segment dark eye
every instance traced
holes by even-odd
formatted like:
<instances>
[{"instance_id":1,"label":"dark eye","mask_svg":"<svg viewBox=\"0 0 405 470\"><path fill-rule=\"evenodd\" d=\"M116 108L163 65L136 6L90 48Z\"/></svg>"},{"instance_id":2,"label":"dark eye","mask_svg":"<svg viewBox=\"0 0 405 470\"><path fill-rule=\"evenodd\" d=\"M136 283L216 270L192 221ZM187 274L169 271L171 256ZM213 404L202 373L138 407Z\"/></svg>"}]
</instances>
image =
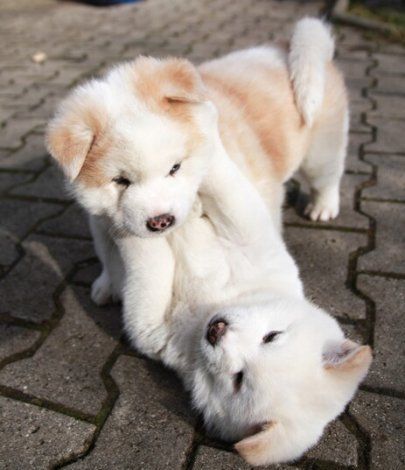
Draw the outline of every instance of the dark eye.
<instances>
[{"instance_id":1,"label":"dark eye","mask_svg":"<svg viewBox=\"0 0 405 470\"><path fill-rule=\"evenodd\" d=\"M172 176L180 169L181 165L181 163L178 163L174 165L173 166L170 171L169 174L171 176Z\"/></svg>"},{"instance_id":2,"label":"dark eye","mask_svg":"<svg viewBox=\"0 0 405 470\"><path fill-rule=\"evenodd\" d=\"M269 343L273 341L280 333L281 335L281 331L273 331L271 332L270 332L263 337L263 343Z\"/></svg>"},{"instance_id":3,"label":"dark eye","mask_svg":"<svg viewBox=\"0 0 405 470\"><path fill-rule=\"evenodd\" d=\"M236 373L233 378L234 391L237 392L239 391L242 385L244 375L243 371L239 371L241 372Z\"/></svg>"},{"instance_id":4,"label":"dark eye","mask_svg":"<svg viewBox=\"0 0 405 470\"><path fill-rule=\"evenodd\" d=\"M131 184L130 180L124 177L120 176L118 177L114 177L112 181L117 184L123 186L127 187Z\"/></svg>"}]
</instances>

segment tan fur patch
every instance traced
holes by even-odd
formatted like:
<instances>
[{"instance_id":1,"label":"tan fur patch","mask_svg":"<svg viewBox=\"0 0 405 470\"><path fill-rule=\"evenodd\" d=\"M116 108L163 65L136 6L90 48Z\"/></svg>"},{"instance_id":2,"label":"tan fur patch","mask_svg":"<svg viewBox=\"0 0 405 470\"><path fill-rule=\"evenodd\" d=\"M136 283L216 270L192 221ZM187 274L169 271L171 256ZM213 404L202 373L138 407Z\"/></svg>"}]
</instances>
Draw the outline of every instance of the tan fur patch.
<instances>
[{"instance_id":1,"label":"tan fur patch","mask_svg":"<svg viewBox=\"0 0 405 470\"><path fill-rule=\"evenodd\" d=\"M252 80L241 79L235 76L229 77L206 72L202 74L203 79L207 86L226 96L235 106L243 117L246 125L250 128L258 140L262 149L271 162L275 172L282 181L298 166L305 150L309 136L308 130L302 126L301 119L294 103L292 90L286 71L280 69L276 70L267 69L263 66L257 66L253 72L255 76ZM247 151L246 156L248 163L253 165L257 156Z\"/></svg>"},{"instance_id":2,"label":"tan fur patch","mask_svg":"<svg viewBox=\"0 0 405 470\"><path fill-rule=\"evenodd\" d=\"M261 464L263 460L263 456L267 454L269 450L270 440L271 434L274 427L277 423L269 422L263 428L260 432L244 439L239 442L235 444L235 448L238 453L249 463L253 465Z\"/></svg>"}]
</instances>

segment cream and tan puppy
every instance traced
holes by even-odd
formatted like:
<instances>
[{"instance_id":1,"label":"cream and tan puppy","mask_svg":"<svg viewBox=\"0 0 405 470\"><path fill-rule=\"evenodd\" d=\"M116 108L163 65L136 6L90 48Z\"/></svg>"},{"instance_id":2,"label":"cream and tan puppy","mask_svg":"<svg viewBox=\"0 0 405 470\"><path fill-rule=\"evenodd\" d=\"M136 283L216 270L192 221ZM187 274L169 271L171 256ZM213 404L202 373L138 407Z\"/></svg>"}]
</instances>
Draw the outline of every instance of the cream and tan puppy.
<instances>
[{"instance_id":1,"label":"cream and tan puppy","mask_svg":"<svg viewBox=\"0 0 405 470\"><path fill-rule=\"evenodd\" d=\"M225 439L240 440L236 448L252 465L294 459L317 441L325 425L344 409L370 365L370 350L345 340L337 322L304 299L298 272L280 237L280 208L283 195L282 185L300 166L311 184L314 198L307 210L312 220L335 218L339 208L339 184L343 169L347 139L348 113L344 82L332 62L333 42L327 28L317 19L304 19L296 25L289 50L268 46L237 52L195 68L190 62L178 59L157 60L143 57L115 68L105 77L77 88L62 104L48 131L48 147L65 171L75 197L89 211L96 247L104 270L93 286L92 298L101 305L112 295L123 297L125 326L131 340L142 352L175 368L191 391L195 405L203 414L207 427Z\"/></svg>"}]
</instances>

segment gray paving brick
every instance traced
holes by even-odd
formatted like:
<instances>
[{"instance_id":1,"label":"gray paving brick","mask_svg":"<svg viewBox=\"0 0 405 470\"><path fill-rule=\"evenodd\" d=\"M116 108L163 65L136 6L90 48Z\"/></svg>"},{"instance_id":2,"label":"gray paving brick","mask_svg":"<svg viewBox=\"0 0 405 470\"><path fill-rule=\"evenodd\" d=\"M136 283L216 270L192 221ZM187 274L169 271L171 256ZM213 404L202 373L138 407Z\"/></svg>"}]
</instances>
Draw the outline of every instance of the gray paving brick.
<instances>
[{"instance_id":1,"label":"gray paving brick","mask_svg":"<svg viewBox=\"0 0 405 470\"><path fill-rule=\"evenodd\" d=\"M0 232L0 264L5 265L9 265L15 260L17 253L16 244L33 229L40 220L57 214L61 209L59 205L44 203L37 203L29 201L17 201L8 199L2 201L1 208L2 222Z\"/></svg>"},{"instance_id":2,"label":"gray paving brick","mask_svg":"<svg viewBox=\"0 0 405 470\"><path fill-rule=\"evenodd\" d=\"M5 169L21 169L38 171L44 168L47 154L44 143L44 139L42 135L32 134L25 139L25 143L22 148L14 152L8 152L2 156L0 153L0 168Z\"/></svg>"},{"instance_id":3,"label":"gray paving brick","mask_svg":"<svg viewBox=\"0 0 405 470\"><path fill-rule=\"evenodd\" d=\"M306 457L310 459L320 459L324 461L334 462L343 466L354 468L356 468L358 464L358 443L356 437L348 431L344 424L340 421L335 421L327 426L323 436L318 444L306 454Z\"/></svg>"},{"instance_id":4,"label":"gray paving brick","mask_svg":"<svg viewBox=\"0 0 405 470\"><path fill-rule=\"evenodd\" d=\"M372 299L375 303L376 309L374 331L374 361L365 383L375 387L393 389L400 393L404 391L405 364L404 360L405 354L405 345L402 335L392 335L392 331L404 331L405 325L405 318L403 314L403 309L397 307L405 305L405 280L393 279L386 279L375 276L360 275L358 279L357 284L358 288Z\"/></svg>"},{"instance_id":5,"label":"gray paving brick","mask_svg":"<svg viewBox=\"0 0 405 470\"><path fill-rule=\"evenodd\" d=\"M360 214L354 210L354 197L356 188L361 186L368 178L368 176L360 175L350 175L346 174L343 178L340 194L341 194L341 205L340 212L337 218L326 223L329 226L335 226L351 228L366 229L369 227L369 223L368 218ZM300 179L301 185L301 189L295 202L294 206L286 210L283 218L285 223L297 223L310 226L322 226L323 222L313 222L303 215L306 206L309 200L309 190L307 185L303 184L303 179Z\"/></svg>"},{"instance_id":6,"label":"gray paving brick","mask_svg":"<svg viewBox=\"0 0 405 470\"><path fill-rule=\"evenodd\" d=\"M0 373L0 383L5 384L19 390L37 397L46 399L89 414L97 414L103 404L107 393L100 374L103 366L115 346L115 341L99 327L95 323L88 310L96 308L88 301L88 293L79 295L69 289L64 292L61 298L62 305L65 310L65 315L34 356L8 365Z\"/></svg>"},{"instance_id":7,"label":"gray paving brick","mask_svg":"<svg viewBox=\"0 0 405 470\"><path fill-rule=\"evenodd\" d=\"M293 227L286 227L284 236L291 253L299 267L307 296L320 306L336 316L356 319L365 317L365 303L355 295L346 285L346 281L348 274L348 259L349 253L366 244L367 239L366 235L317 229L305 229Z\"/></svg>"},{"instance_id":8,"label":"gray paving brick","mask_svg":"<svg viewBox=\"0 0 405 470\"><path fill-rule=\"evenodd\" d=\"M379 202L363 201L360 206L364 212L374 218L377 224L376 237L376 245L374 250L360 257L358 267L361 270L381 271L399 273L405 273L405 241L402 230L400 229L404 214L405 206L401 204L396 204Z\"/></svg>"},{"instance_id":9,"label":"gray paving brick","mask_svg":"<svg viewBox=\"0 0 405 470\"><path fill-rule=\"evenodd\" d=\"M56 288L72 269L75 263L88 258L94 256L93 246L90 242L75 240L59 239L42 236L31 236L22 244L26 253L24 257L0 283L1 294L0 299L0 311L8 313L15 317L40 322L50 318L55 309L53 297ZM20 286L27 286L25 289Z\"/></svg>"},{"instance_id":10,"label":"gray paving brick","mask_svg":"<svg viewBox=\"0 0 405 470\"><path fill-rule=\"evenodd\" d=\"M196 453L195 461L193 466L193 470L248 470L253 468L246 463L245 461L236 454L231 452L220 450L202 445L198 449ZM293 465L279 465L275 466L265 467L262 466L254 468L262 469L267 468L276 470L295 470L299 468Z\"/></svg>"},{"instance_id":11,"label":"gray paving brick","mask_svg":"<svg viewBox=\"0 0 405 470\"><path fill-rule=\"evenodd\" d=\"M367 143L372 141L372 137L371 133L353 133L349 135L349 143L347 157L345 165L346 171L353 172L372 173L372 166L366 162L360 160L360 152L361 146L363 146Z\"/></svg>"},{"instance_id":12,"label":"gray paving brick","mask_svg":"<svg viewBox=\"0 0 405 470\"><path fill-rule=\"evenodd\" d=\"M65 181L61 170L54 164L52 164L44 171L32 182L17 187L13 190L9 192L14 195L33 196L67 201L71 199L68 193L65 189Z\"/></svg>"},{"instance_id":13,"label":"gray paving brick","mask_svg":"<svg viewBox=\"0 0 405 470\"><path fill-rule=\"evenodd\" d=\"M40 336L40 332L4 323L0 323L0 363L7 358L17 353L19 353L31 347Z\"/></svg>"},{"instance_id":14,"label":"gray paving brick","mask_svg":"<svg viewBox=\"0 0 405 470\"><path fill-rule=\"evenodd\" d=\"M374 54L373 57L377 60L378 64L377 69L373 72L377 75L394 74L400 74L405 75L405 62L402 58L392 54Z\"/></svg>"},{"instance_id":15,"label":"gray paving brick","mask_svg":"<svg viewBox=\"0 0 405 470\"><path fill-rule=\"evenodd\" d=\"M405 81L403 76L389 75L378 75L377 83L372 94L374 97L374 93L401 94L405 94Z\"/></svg>"},{"instance_id":16,"label":"gray paving brick","mask_svg":"<svg viewBox=\"0 0 405 470\"><path fill-rule=\"evenodd\" d=\"M96 262L89 265L84 266L78 270L75 274L73 278L73 282L90 286L95 279L100 275L101 271L101 267L100 263Z\"/></svg>"},{"instance_id":17,"label":"gray paving brick","mask_svg":"<svg viewBox=\"0 0 405 470\"><path fill-rule=\"evenodd\" d=\"M104 426L93 450L84 460L68 466L69 469L108 469L115 468L125 469L140 468L179 469L183 468L188 450L192 442L194 432L185 395L180 384L172 373L153 362L133 357L121 356L112 370L112 376L119 387L121 393L111 413ZM114 447L114 452L109 451Z\"/></svg>"},{"instance_id":18,"label":"gray paving brick","mask_svg":"<svg viewBox=\"0 0 405 470\"><path fill-rule=\"evenodd\" d=\"M49 410L32 405L0 397L0 411L2 419L0 421L0 460L3 470L16 470L26 468L38 469L51 468L56 464L66 459L71 455L82 452L86 447L94 432L95 426L88 424Z\"/></svg>"},{"instance_id":19,"label":"gray paving brick","mask_svg":"<svg viewBox=\"0 0 405 470\"><path fill-rule=\"evenodd\" d=\"M47 220L38 226L38 231L54 235L73 237L84 237L91 238L88 221L88 218L84 211L76 203L67 208L65 212L59 216Z\"/></svg>"},{"instance_id":20,"label":"gray paving brick","mask_svg":"<svg viewBox=\"0 0 405 470\"><path fill-rule=\"evenodd\" d=\"M395 153L405 153L405 142L403 137L405 130L405 120L397 120L374 117L370 117L367 121L377 129L377 137L376 142L368 144L367 143L366 150L372 152Z\"/></svg>"},{"instance_id":21,"label":"gray paving brick","mask_svg":"<svg viewBox=\"0 0 405 470\"><path fill-rule=\"evenodd\" d=\"M29 181L32 177L33 176L29 174L19 173L14 173L0 172L0 192L5 192L11 188L25 182Z\"/></svg>"},{"instance_id":22,"label":"gray paving brick","mask_svg":"<svg viewBox=\"0 0 405 470\"><path fill-rule=\"evenodd\" d=\"M371 117L372 116L383 117L383 118L390 117L401 119L405 119L405 96L390 95L374 94L373 97L376 103L377 108L369 113Z\"/></svg>"},{"instance_id":23,"label":"gray paving brick","mask_svg":"<svg viewBox=\"0 0 405 470\"><path fill-rule=\"evenodd\" d=\"M366 155L365 160L377 166L377 183L373 186L363 189L362 193L362 197L367 198L375 198L381 200L388 200L405 201L405 159L403 156L387 155Z\"/></svg>"},{"instance_id":24,"label":"gray paving brick","mask_svg":"<svg viewBox=\"0 0 405 470\"><path fill-rule=\"evenodd\" d=\"M0 148L7 149L15 150L22 146L24 142L22 138L30 132L40 128L44 126L45 122L43 119L38 118L22 119L18 119L14 118L7 121L5 126L0 129Z\"/></svg>"},{"instance_id":25,"label":"gray paving brick","mask_svg":"<svg viewBox=\"0 0 405 470\"><path fill-rule=\"evenodd\" d=\"M401 469L405 467L405 439L404 426L405 404L404 400L364 392L360 392L350 407L350 410L363 430L367 432L371 439L371 460L369 468L374 470Z\"/></svg>"}]
</instances>

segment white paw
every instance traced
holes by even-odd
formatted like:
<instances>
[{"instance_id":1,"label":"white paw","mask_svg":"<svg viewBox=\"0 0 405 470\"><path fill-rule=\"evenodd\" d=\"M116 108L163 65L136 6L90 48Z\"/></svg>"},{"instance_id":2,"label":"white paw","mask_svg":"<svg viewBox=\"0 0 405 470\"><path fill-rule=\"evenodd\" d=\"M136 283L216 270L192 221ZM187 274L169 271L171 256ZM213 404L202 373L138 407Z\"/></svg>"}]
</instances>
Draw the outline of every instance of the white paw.
<instances>
[{"instance_id":1,"label":"white paw","mask_svg":"<svg viewBox=\"0 0 405 470\"><path fill-rule=\"evenodd\" d=\"M321 204L317 204L309 203L305 210L305 214L313 221L326 221L331 220L336 218L338 214L338 208L325 206Z\"/></svg>"},{"instance_id":2,"label":"white paw","mask_svg":"<svg viewBox=\"0 0 405 470\"><path fill-rule=\"evenodd\" d=\"M112 294L112 290L111 285L108 274L104 270L99 277L93 282L91 289L91 298L96 305L101 306L107 304L110 299Z\"/></svg>"}]
</instances>

